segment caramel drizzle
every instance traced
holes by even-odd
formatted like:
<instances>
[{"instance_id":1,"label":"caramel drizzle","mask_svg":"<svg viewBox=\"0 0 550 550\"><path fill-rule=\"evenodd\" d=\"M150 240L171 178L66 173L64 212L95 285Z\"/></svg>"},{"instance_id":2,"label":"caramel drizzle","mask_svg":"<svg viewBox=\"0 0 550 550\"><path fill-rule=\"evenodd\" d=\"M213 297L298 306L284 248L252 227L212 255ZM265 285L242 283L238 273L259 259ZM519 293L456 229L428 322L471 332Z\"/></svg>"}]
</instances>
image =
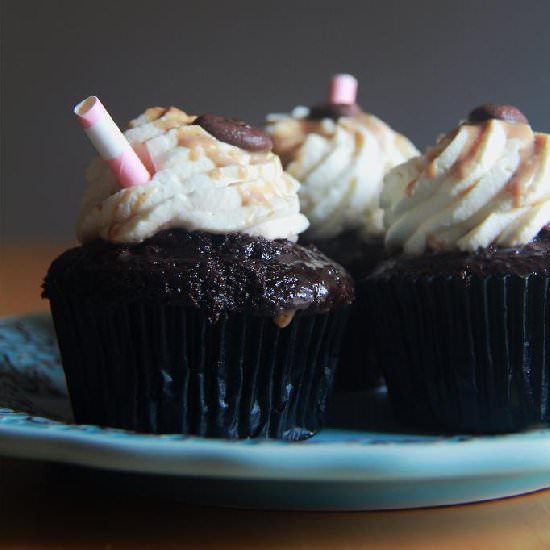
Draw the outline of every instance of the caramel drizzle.
<instances>
[{"instance_id":1,"label":"caramel drizzle","mask_svg":"<svg viewBox=\"0 0 550 550\"><path fill-rule=\"evenodd\" d=\"M425 161L425 165L422 172L428 179L433 179L435 176L435 161L446 148L456 137L460 128L456 128L448 134L439 138L439 139L435 146L428 148L424 155Z\"/></svg>"},{"instance_id":2,"label":"caramel drizzle","mask_svg":"<svg viewBox=\"0 0 550 550\"><path fill-rule=\"evenodd\" d=\"M153 187L144 187L143 191L139 194L131 208L130 215L126 217L123 214L123 212L128 200L128 193L123 193L116 203L113 209L112 219L112 223L108 233L108 238L115 241L123 226L129 222L130 220L139 215L144 203L158 190Z\"/></svg>"},{"instance_id":3,"label":"caramel drizzle","mask_svg":"<svg viewBox=\"0 0 550 550\"><path fill-rule=\"evenodd\" d=\"M160 110L152 115L148 115L146 110L146 117L160 115L151 121L155 126L164 131L168 131L172 129L191 124L196 117L191 116L179 109L174 107L167 109L155 108Z\"/></svg>"},{"instance_id":4,"label":"caramel drizzle","mask_svg":"<svg viewBox=\"0 0 550 550\"><path fill-rule=\"evenodd\" d=\"M545 139L543 135L535 135L534 139L528 147L523 148L520 152L520 161L518 166L506 185L506 191L512 194L514 207L518 208L522 206L522 197L525 183L531 180L534 176L539 166L539 159L545 145Z\"/></svg>"},{"instance_id":5,"label":"caramel drizzle","mask_svg":"<svg viewBox=\"0 0 550 550\"><path fill-rule=\"evenodd\" d=\"M405 191L406 195L410 197L413 193L417 182L420 177L425 171L430 169L423 165L421 160L419 160L416 167L418 171L418 173L416 177L415 177L410 181L408 183L405 189Z\"/></svg>"},{"instance_id":6,"label":"caramel drizzle","mask_svg":"<svg viewBox=\"0 0 550 550\"><path fill-rule=\"evenodd\" d=\"M276 152L279 156L282 164L285 169L290 163L294 161L299 154L300 149L303 145L308 134L316 134L326 139L332 139L334 136L334 131L326 129L323 123L318 120L310 120L305 118L303 119L292 120L293 128L293 132L276 132L274 136L275 142L277 147ZM347 131L353 134L355 142L355 153L357 154L364 145L364 138L362 131L366 130L375 135L380 143L386 145L387 140L383 140L386 128L384 123L367 114L363 113L353 118L346 118L334 122L335 126L339 125ZM403 136L395 133L397 138L404 140ZM289 124L286 120L281 124Z\"/></svg>"},{"instance_id":7,"label":"caramel drizzle","mask_svg":"<svg viewBox=\"0 0 550 550\"><path fill-rule=\"evenodd\" d=\"M464 178L473 168L482 149L483 145L487 142L490 132L491 121L480 125L466 125L461 128L467 128L468 136L462 152L455 161L450 169L450 173L453 178L460 180ZM457 129L444 139L440 146L427 151L426 156L427 163L421 173L407 185L406 191L408 195L412 194L415 184L419 177L423 174L430 180L435 176L435 166L434 162L441 152L452 140L456 135L459 129ZM514 127L519 125L511 125L507 132L509 138L521 138L525 136L526 129Z\"/></svg>"},{"instance_id":8,"label":"caramel drizzle","mask_svg":"<svg viewBox=\"0 0 550 550\"><path fill-rule=\"evenodd\" d=\"M531 142L520 150L520 162L505 187L505 192L511 193L513 197L513 206L517 208L522 206L522 197L525 185L533 178L539 165L539 158L545 146L545 139L543 135L535 135L532 140L532 131L528 125L519 124L515 125L508 125L506 131L508 139L518 139ZM463 179L473 167L483 145L488 139L491 121L481 125L467 125L469 135L462 152L450 169L451 175L457 179ZM406 191L407 195L411 195L418 179L424 173L429 179L435 175L434 161L442 150L456 135L456 131L443 140L441 147L436 147L427 151L425 155L427 163L419 175L407 184ZM461 197L470 192L475 185L473 185L462 191Z\"/></svg>"},{"instance_id":9,"label":"caramel drizzle","mask_svg":"<svg viewBox=\"0 0 550 550\"><path fill-rule=\"evenodd\" d=\"M427 179L431 180L431 179L435 178L436 173L435 170L435 165L432 161L431 163L429 163L424 172L427 178Z\"/></svg>"},{"instance_id":10,"label":"caramel drizzle","mask_svg":"<svg viewBox=\"0 0 550 550\"><path fill-rule=\"evenodd\" d=\"M420 173L419 175L411 180L407 185L405 191L406 195L409 197L413 194L416 184L420 176Z\"/></svg>"},{"instance_id":11,"label":"caramel drizzle","mask_svg":"<svg viewBox=\"0 0 550 550\"><path fill-rule=\"evenodd\" d=\"M185 126L178 134L178 146L190 149L189 156L191 160L198 160L200 154L199 149L202 149L207 156L213 161L216 166L221 167L233 164L238 164L242 153L233 151L220 151L216 139L204 134L203 130L198 126Z\"/></svg>"},{"instance_id":12,"label":"caramel drizzle","mask_svg":"<svg viewBox=\"0 0 550 550\"><path fill-rule=\"evenodd\" d=\"M163 116L168 110L167 108L159 107L151 107L146 110L144 114L148 122L153 122L157 120Z\"/></svg>"},{"instance_id":13,"label":"caramel drizzle","mask_svg":"<svg viewBox=\"0 0 550 550\"><path fill-rule=\"evenodd\" d=\"M280 314L274 319L275 324L280 328L286 328L292 321L295 315L295 311L293 310L287 310L289 311L284 311Z\"/></svg>"},{"instance_id":14,"label":"caramel drizzle","mask_svg":"<svg viewBox=\"0 0 550 550\"><path fill-rule=\"evenodd\" d=\"M395 137L401 135L389 128L385 123L366 113L362 113L355 118L346 123L357 130L361 128L365 128L376 137L378 142L386 146L385 136L388 130L393 133Z\"/></svg>"},{"instance_id":15,"label":"caramel drizzle","mask_svg":"<svg viewBox=\"0 0 550 550\"><path fill-rule=\"evenodd\" d=\"M479 152L482 146L486 141L489 135L489 124L484 124L481 126L468 126L468 139L463 151L459 156L451 168L450 173L457 179L461 179L465 177L472 168L475 163Z\"/></svg>"},{"instance_id":16,"label":"caramel drizzle","mask_svg":"<svg viewBox=\"0 0 550 550\"><path fill-rule=\"evenodd\" d=\"M364 145L364 136L362 132L358 129L357 128L354 132L354 150L356 157L360 152Z\"/></svg>"},{"instance_id":17,"label":"caramel drizzle","mask_svg":"<svg viewBox=\"0 0 550 550\"><path fill-rule=\"evenodd\" d=\"M418 172L417 176L408 183L405 190L406 196L411 196L413 193L417 182L421 176L425 176L429 181L435 177L435 161L456 136L459 129L457 128L444 137L440 139L436 145L427 149L422 157L419 157L417 167Z\"/></svg>"},{"instance_id":18,"label":"caramel drizzle","mask_svg":"<svg viewBox=\"0 0 550 550\"><path fill-rule=\"evenodd\" d=\"M323 127L319 121L313 121L306 119L291 120L294 127L294 132L286 132L279 134L273 136L276 147L275 152L279 157L284 170L297 158L308 134L314 133L326 138L332 137L328 132L324 131ZM287 124L286 120L283 124Z\"/></svg>"}]
</instances>

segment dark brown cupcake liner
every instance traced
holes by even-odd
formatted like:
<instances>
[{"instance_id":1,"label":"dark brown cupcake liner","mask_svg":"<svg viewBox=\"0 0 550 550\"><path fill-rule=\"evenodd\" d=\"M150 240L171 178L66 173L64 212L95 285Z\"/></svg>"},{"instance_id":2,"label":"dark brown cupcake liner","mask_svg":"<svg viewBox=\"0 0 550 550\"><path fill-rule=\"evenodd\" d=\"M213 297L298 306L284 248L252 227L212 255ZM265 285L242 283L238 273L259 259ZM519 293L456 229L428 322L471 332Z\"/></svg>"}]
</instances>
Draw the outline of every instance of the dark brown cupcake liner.
<instances>
[{"instance_id":1,"label":"dark brown cupcake liner","mask_svg":"<svg viewBox=\"0 0 550 550\"><path fill-rule=\"evenodd\" d=\"M132 302L105 302L56 296L51 298L51 306L76 422L127 429L148 433L172 433L224 438L271 438L299 440L309 437L320 429L338 360L341 338L347 316L347 308L316 315L297 315L287 328L276 327L272 318L225 313L217 323L210 323L203 312L189 307Z\"/></svg>"},{"instance_id":2,"label":"dark brown cupcake liner","mask_svg":"<svg viewBox=\"0 0 550 550\"><path fill-rule=\"evenodd\" d=\"M343 338L341 358L341 363L337 371L334 388L338 392L360 392L383 385L382 373L376 351L375 341L376 320L365 306L366 294L363 284L358 283L356 287L356 299L351 306L349 322Z\"/></svg>"},{"instance_id":3,"label":"dark brown cupcake liner","mask_svg":"<svg viewBox=\"0 0 550 550\"><path fill-rule=\"evenodd\" d=\"M342 265L353 276L356 286L356 298L351 307L349 324L343 338L342 351L342 360L336 375L334 390L338 392L360 392L380 386L383 382L381 371L372 341L374 329L373 325L376 321L371 317L365 307L365 294L362 281L382 261L388 258L388 253L384 246L383 236L375 236L366 241L363 234L356 230L350 230L336 237L309 241L330 258Z\"/></svg>"},{"instance_id":4,"label":"dark brown cupcake liner","mask_svg":"<svg viewBox=\"0 0 550 550\"><path fill-rule=\"evenodd\" d=\"M473 433L492 433L516 431L531 425L550 422L550 327L549 279L543 276L534 275L527 277L512 276L458 279L437 277L416 280L371 278L368 282L371 314L378 318L376 342L392 404L400 420L407 423L432 429Z\"/></svg>"}]
</instances>

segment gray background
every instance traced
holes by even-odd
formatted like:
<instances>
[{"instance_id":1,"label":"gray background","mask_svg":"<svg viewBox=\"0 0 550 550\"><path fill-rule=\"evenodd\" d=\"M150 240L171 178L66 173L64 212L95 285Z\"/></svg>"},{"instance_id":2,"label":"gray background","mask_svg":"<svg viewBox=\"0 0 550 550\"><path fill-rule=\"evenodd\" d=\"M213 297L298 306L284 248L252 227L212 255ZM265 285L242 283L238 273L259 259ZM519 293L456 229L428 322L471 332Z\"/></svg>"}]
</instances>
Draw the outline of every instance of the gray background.
<instances>
[{"instance_id":1,"label":"gray background","mask_svg":"<svg viewBox=\"0 0 550 550\"><path fill-rule=\"evenodd\" d=\"M260 123L266 112L287 110L298 103L313 103L323 98L328 76L335 72L352 72L360 78L360 103L410 137L421 148L433 142L438 133L448 130L475 105L488 101L514 103L520 107L539 131L550 131L550 0L374 1L206 1L53 1L1 0L1 166L0 237L3 241L71 239L79 198L83 189L83 168L95 152L73 119L72 106L90 93L100 96L120 126L151 105L177 105L192 113L210 111Z\"/></svg>"}]
</instances>

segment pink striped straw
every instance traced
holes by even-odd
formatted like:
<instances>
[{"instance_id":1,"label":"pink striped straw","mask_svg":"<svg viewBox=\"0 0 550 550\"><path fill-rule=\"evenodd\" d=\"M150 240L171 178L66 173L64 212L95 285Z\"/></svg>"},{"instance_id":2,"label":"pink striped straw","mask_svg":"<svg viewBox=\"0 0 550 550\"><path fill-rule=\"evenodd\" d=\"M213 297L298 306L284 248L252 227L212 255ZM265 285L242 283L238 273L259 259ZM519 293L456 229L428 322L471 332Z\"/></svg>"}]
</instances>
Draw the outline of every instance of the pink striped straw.
<instances>
[{"instance_id":1,"label":"pink striped straw","mask_svg":"<svg viewBox=\"0 0 550 550\"><path fill-rule=\"evenodd\" d=\"M329 87L328 100L329 104L349 104L351 105L356 103L356 99L358 84L357 78L349 74L337 74L332 77Z\"/></svg>"},{"instance_id":2,"label":"pink striped straw","mask_svg":"<svg viewBox=\"0 0 550 550\"><path fill-rule=\"evenodd\" d=\"M131 146L100 101L96 96L90 96L75 106L74 111L81 126L101 157L105 160L123 188L131 187L145 183L150 180L151 176Z\"/></svg>"}]
</instances>

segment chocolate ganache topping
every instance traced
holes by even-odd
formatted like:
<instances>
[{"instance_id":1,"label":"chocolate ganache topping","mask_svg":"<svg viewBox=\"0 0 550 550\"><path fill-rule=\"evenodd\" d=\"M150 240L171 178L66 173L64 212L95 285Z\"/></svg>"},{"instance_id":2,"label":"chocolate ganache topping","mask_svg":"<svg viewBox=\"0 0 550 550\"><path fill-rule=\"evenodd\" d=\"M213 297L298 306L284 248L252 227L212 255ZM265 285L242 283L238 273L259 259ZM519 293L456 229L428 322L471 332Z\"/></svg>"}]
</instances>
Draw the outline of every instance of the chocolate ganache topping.
<instances>
[{"instance_id":1,"label":"chocolate ganache topping","mask_svg":"<svg viewBox=\"0 0 550 550\"><path fill-rule=\"evenodd\" d=\"M224 142L249 151L260 152L269 152L272 148L272 141L270 137L261 130L239 120L227 118L220 116L207 113L197 117L193 123L200 126L214 137Z\"/></svg>"},{"instance_id":2,"label":"chocolate ganache topping","mask_svg":"<svg viewBox=\"0 0 550 550\"><path fill-rule=\"evenodd\" d=\"M60 292L86 299L116 302L120 300L184 305L203 309L213 323L225 312L244 313L261 316L272 316L280 326L286 326L291 320L294 313L312 314L324 312L350 303L353 298L353 284L350 277L341 266L332 262L313 247L303 247L283 239L273 240L237 233L222 235L173 229L162 231L143 242L118 244L99 239L82 246L68 250L53 262L44 283L44 296L49 298Z\"/></svg>"},{"instance_id":3,"label":"chocolate ganache topping","mask_svg":"<svg viewBox=\"0 0 550 550\"><path fill-rule=\"evenodd\" d=\"M337 120L342 117L354 117L359 115L363 112L360 106L356 104L345 104L323 103L325 104L315 105L310 108L307 117L310 120L319 120L327 118L334 120Z\"/></svg>"},{"instance_id":4,"label":"chocolate ganache topping","mask_svg":"<svg viewBox=\"0 0 550 550\"><path fill-rule=\"evenodd\" d=\"M529 124L528 120L522 112L517 107L510 105L504 105L488 103L480 106L472 110L468 116L467 123L475 123L487 121L491 119L495 119L513 123Z\"/></svg>"}]
</instances>

